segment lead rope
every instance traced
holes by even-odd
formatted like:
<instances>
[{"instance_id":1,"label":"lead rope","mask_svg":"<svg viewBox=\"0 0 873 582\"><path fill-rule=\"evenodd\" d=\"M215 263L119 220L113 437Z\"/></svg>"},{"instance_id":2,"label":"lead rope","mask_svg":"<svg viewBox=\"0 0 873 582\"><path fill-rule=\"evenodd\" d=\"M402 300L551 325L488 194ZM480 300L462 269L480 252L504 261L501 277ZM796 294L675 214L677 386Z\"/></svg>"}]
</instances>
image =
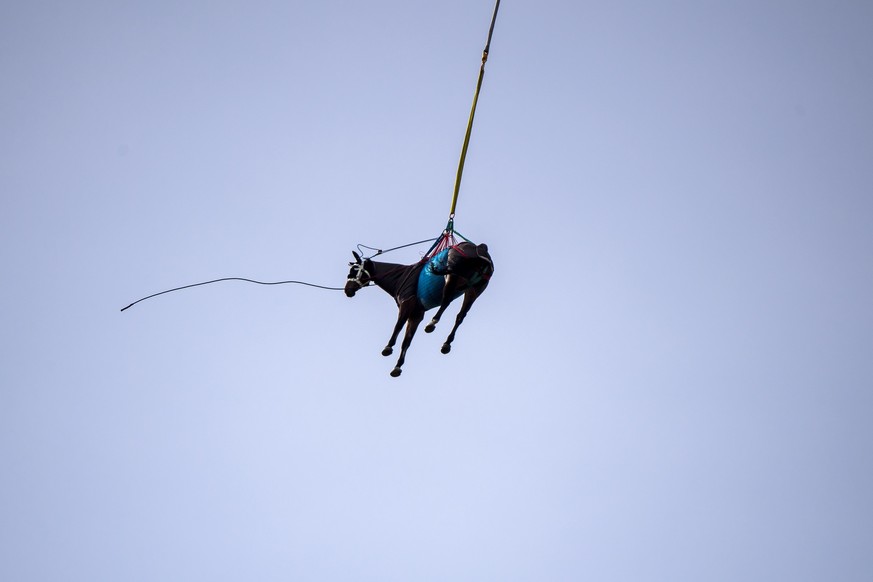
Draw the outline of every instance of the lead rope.
<instances>
[{"instance_id":1,"label":"lead rope","mask_svg":"<svg viewBox=\"0 0 873 582\"><path fill-rule=\"evenodd\" d=\"M170 289L149 295L133 302L120 310L122 312L139 303L148 299L169 293L200 286L226 281L241 281L261 285L274 285L297 284L326 290L341 291L345 288L319 285L302 281L292 280L272 282L265 282L239 277L226 277L213 280L186 285Z\"/></svg>"}]
</instances>

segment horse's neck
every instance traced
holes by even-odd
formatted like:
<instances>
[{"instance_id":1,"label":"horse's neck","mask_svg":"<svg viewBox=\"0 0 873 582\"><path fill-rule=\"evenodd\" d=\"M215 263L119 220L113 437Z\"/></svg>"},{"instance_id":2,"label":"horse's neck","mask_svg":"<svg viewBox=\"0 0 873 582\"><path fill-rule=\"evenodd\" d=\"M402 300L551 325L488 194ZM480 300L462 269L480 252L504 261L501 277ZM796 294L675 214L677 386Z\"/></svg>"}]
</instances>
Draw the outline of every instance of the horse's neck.
<instances>
[{"instance_id":1,"label":"horse's neck","mask_svg":"<svg viewBox=\"0 0 873 582\"><path fill-rule=\"evenodd\" d=\"M417 279L416 272L421 269L421 264L406 265L389 263L373 262L373 267L371 275L374 283L388 293L396 298L403 298L414 295L417 289Z\"/></svg>"}]
</instances>

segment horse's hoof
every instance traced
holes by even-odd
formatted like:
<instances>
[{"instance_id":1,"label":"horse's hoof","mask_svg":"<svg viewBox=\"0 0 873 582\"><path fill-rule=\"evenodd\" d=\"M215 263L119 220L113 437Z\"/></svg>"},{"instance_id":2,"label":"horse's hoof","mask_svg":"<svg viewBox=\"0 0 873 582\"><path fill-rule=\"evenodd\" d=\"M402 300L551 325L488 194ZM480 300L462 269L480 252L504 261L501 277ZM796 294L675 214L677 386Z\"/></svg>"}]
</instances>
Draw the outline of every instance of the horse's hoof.
<instances>
[{"instance_id":1,"label":"horse's hoof","mask_svg":"<svg viewBox=\"0 0 873 582\"><path fill-rule=\"evenodd\" d=\"M436 326L436 324L432 322L428 324L427 324L424 330L425 330L426 333L430 333L434 331Z\"/></svg>"},{"instance_id":2,"label":"horse's hoof","mask_svg":"<svg viewBox=\"0 0 873 582\"><path fill-rule=\"evenodd\" d=\"M393 347L389 346L387 346L382 350L381 354L384 356L388 356L392 354L393 352Z\"/></svg>"},{"instance_id":3,"label":"horse's hoof","mask_svg":"<svg viewBox=\"0 0 873 582\"><path fill-rule=\"evenodd\" d=\"M451 345L447 343L445 343L441 348L441 353L444 354L448 354L451 350Z\"/></svg>"},{"instance_id":4,"label":"horse's hoof","mask_svg":"<svg viewBox=\"0 0 873 582\"><path fill-rule=\"evenodd\" d=\"M402 369L398 367L396 367L390 372L390 376L394 377L398 377L402 374Z\"/></svg>"}]
</instances>

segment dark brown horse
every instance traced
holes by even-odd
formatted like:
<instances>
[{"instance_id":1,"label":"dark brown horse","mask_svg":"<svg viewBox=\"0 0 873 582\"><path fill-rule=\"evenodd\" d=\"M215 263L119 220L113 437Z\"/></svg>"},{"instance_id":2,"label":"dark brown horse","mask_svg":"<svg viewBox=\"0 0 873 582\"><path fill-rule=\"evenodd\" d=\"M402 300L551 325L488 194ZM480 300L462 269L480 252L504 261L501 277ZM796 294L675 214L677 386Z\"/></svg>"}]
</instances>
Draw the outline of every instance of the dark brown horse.
<instances>
[{"instance_id":1,"label":"dark brown horse","mask_svg":"<svg viewBox=\"0 0 873 582\"><path fill-rule=\"evenodd\" d=\"M406 330L398 360L390 375L396 377L401 374L406 352L420 323L429 308L440 306L432 320L425 328L426 333L432 332L451 301L463 294L464 298L454 326L441 349L442 354L449 353L456 332L470 308L486 288L493 273L493 264L486 245L464 242L447 249L435 257L410 265L376 262L369 259L363 259L353 251L354 258L344 290L348 297L353 297L358 290L373 283L394 297L399 309L398 319L387 345L382 351L383 356L391 355L399 333L405 322Z\"/></svg>"}]
</instances>

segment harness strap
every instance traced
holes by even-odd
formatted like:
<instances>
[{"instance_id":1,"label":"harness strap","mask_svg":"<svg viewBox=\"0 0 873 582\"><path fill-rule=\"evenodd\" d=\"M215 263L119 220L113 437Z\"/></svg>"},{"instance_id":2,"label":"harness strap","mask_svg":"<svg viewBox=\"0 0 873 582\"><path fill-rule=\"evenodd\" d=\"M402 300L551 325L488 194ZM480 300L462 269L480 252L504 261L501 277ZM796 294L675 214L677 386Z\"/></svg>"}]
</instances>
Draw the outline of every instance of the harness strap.
<instances>
[{"instance_id":1,"label":"harness strap","mask_svg":"<svg viewBox=\"0 0 873 582\"><path fill-rule=\"evenodd\" d=\"M471 135L473 123L479 96L484 76L486 62L489 54L491 41L499 7L500 0L496 0L495 6L488 34L486 45L483 52L481 64L473 100L460 157L449 216L449 225L451 226L455 214L462 176L466 157Z\"/></svg>"}]
</instances>

